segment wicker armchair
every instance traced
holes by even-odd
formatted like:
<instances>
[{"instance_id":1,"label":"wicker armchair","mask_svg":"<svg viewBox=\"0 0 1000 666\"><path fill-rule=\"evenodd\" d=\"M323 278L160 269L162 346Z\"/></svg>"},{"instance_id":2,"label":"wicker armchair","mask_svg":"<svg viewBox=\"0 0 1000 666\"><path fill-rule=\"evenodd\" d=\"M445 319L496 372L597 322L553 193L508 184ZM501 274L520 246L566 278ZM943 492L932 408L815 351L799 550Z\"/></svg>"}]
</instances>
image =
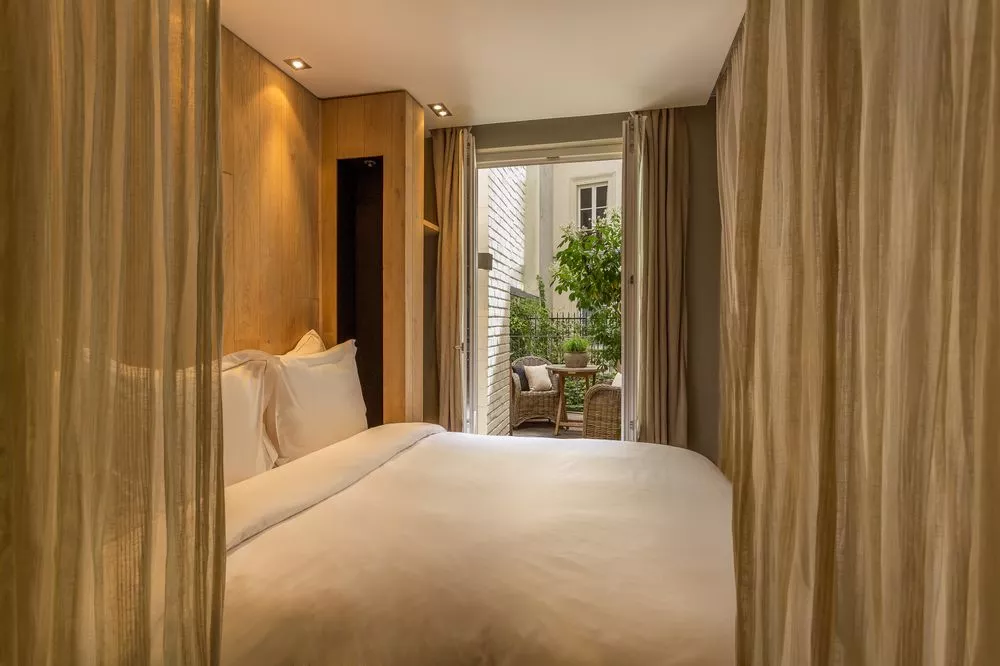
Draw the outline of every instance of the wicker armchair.
<instances>
[{"instance_id":1,"label":"wicker armchair","mask_svg":"<svg viewBox=\"0 0 1000 666\"><path fill-rule=\"evenodd\" d=\"M526 356L518 359L512 363L512 369L510 373L511 396L510 405L510 426L512 431L527 420L544 419L554 423L559 402L559 377L550 371L549 375L552 382L552 390L546 391L522 391L519 375L515 372L517 368L526 366L549 365L549 361L543 358L531 356Z\"/></svg>"},{"instance_id":2,"label":"wicker armchair","mask_svg":"<svg viewBox=\"0 0 1000 666\"><path fill-rule=\"evenodd\" d=\"M617 440L621 438L621 388L604 383L593 385L584 396L583 421L583 434L584 438Z\"/></svg>"}]
</instances>

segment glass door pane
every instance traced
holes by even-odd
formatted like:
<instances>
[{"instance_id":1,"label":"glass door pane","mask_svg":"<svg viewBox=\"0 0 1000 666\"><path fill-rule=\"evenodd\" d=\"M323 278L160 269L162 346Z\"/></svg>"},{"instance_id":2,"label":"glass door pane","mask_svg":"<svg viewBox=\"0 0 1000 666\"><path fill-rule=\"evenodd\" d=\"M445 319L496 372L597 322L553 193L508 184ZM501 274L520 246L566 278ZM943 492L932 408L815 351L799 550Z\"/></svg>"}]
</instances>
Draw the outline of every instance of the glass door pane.
<instances>
[{"instance_id":1,"label":"glass door pane","mask_svg":"<svg viewBox=\"0 0 1000 666\"><path fill-rule=\"evenodd\" d=\"M622 259L622 372L623 376L622 399L622 438L635 441L635 407L637 387L637 375L640 364L637 345L637 327L639 319L636 269L638 264L638 235L639 221L643 213L639 189L640 175L645 166L641 143L638 139L641 135L641 124L646 121L643 117L632 115L624 123L623 133L624 141L622 194L622 226L623 246Z\"/></svg>"},{"instance_id":2,"label":"glass door pane","mask_svg":"<svg viewBox=\"0 0 1000 666\"><path fill-rule=\"evenodd\" d=\"M477 213L478 172L476 161L475 138L470 132L466 132L465 157L465 208L464 212L465 234L465 253L466 275L464 288L465 294L465 335L462 358L465 381L464 399L465 415L464 432L476 433L477 403L478 392L476 367L477 361L477 268L478 246Z\"/></svg>"}]
</instances>

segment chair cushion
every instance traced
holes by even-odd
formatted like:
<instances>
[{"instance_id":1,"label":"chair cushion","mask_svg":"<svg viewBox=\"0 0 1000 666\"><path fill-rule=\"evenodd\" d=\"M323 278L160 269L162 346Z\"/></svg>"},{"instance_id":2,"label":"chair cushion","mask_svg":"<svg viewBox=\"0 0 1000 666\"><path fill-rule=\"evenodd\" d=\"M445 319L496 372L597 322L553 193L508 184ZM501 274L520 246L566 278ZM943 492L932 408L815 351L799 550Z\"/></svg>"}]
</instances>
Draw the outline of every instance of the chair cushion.
<instances>
[{"instance_id":1,"label":"chair cushion","mask_svg":"<svg viewBox=\"0 0 1000 666\"><path fill-rule=\"evenodd\" d=\"M543 365L537 366L525 366L524 369L529 386L529 390L533 392L540 391L550 391L553 387L547 368Z\"/></svg>"},{"instance_id":2,"label":"chair cushion","mask_svg":"<svg viewBox=\"0 0 1000 666\"><path fill-rule=\"evenodd\" d=\"M521 391L529 391L529 386L528 381L523 366L514 366L513 370L519 379Z\"/></svg>"}]
</instances>

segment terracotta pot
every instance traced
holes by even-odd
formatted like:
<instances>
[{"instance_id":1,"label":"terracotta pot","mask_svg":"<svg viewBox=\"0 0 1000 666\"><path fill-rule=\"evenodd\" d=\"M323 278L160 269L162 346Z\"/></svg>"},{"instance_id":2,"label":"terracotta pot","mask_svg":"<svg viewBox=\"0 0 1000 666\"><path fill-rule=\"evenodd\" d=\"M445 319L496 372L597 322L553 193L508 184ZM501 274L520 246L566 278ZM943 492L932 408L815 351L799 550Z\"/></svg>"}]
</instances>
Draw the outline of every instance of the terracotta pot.
<instances>
[{"instance_id":1,"label":"terracotta pot","mask_svg":"<svg viewBox=\"0 0 1000 666\"><path fill-rule=\"evenodd\" d=\"M564 352L564 364L570 368L582 368L588 366L588 352Z\"/></svg>"}]
</instances>

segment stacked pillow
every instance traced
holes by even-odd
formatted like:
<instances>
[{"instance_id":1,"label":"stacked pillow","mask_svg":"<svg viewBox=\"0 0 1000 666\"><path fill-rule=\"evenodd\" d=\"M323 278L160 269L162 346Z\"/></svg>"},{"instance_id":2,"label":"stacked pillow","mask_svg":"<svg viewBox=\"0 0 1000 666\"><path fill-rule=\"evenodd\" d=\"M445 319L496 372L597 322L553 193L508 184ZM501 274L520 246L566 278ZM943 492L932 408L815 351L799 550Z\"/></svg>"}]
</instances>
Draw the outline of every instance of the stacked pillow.
<instances>
[{"instance_id":1,"label":"stacked pillow","mask_svg":"<svg viewBox=\"0 0 1000 666\"><path fill-rule=\"evenodd\" d=\"M305 355L323 352L326 348L321 336L314 330L309 330L298 342L293 349L283 356L290 356Z\"/></svg>"},{"instance_id":2,"label":"stacked pillow","mask_svg":"<svg viewBox=\"0 0 1000 666\"><path fill-rule=\"evenodd\" d=\"M354 435L367 429L366 408L362 394L356 361L356 343L352 340L315 354L277 357L274 364L277 377L274 396L268 422L277 441L278 464L290 461Z\"/></svg>"},{"instance_id":3,"label":"stacked pillow","mask_svg":"<svg viewBox=\"0 0 1000 666\"><path fill-rule=\"evenodd\" d=\"M221 376L223 439L223 468L225 485L229 486L272 468L277 455L265 431L263 417L268 397L265 380L267 365L266 357L256 357L243 353L226 356L222 361Z\"/></svg>"},{"instance_id":4,"label":"stacked pillow","mask_svg":"<svg viewBox=\"0 0 1000 666\"><path fill-rule=\"evenodd\" d=\"M309 331L288 354L274 356L258 351L243 351L228 355L222 361L223 441L224 477L228 486L367 429L366 410L357 373L355 344L353 340L327 350L316 331Z\"/></svg>"}]
</instances>

